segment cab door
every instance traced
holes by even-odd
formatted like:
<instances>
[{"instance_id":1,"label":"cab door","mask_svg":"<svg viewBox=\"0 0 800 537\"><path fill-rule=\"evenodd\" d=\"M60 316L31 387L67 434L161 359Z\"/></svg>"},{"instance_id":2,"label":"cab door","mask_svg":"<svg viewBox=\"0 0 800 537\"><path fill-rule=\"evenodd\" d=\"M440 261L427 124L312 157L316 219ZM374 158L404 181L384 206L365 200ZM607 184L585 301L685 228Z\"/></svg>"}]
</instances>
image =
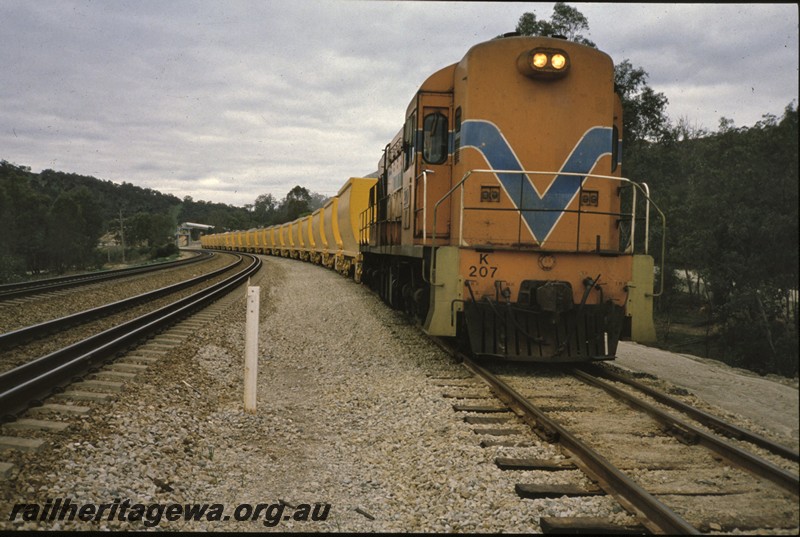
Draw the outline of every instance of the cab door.
<instances>
[{"instance_id":1,"label":"cab door","mask_svg":"<svg viewBox=\"0 0 800 537\"><path fill-rule=\"evenodd\" d=\"M435 234L438 244L440 239L449 237L450 227L451 199L447 199L435 208L436 203L448 192L452 184L452 93L420 92L418 99L418 147L414 179L412 184L413 212L413 231L415 243L430 244L430 240L434 233L434 212L435 214Z\"/></svg>"}]
</instances>

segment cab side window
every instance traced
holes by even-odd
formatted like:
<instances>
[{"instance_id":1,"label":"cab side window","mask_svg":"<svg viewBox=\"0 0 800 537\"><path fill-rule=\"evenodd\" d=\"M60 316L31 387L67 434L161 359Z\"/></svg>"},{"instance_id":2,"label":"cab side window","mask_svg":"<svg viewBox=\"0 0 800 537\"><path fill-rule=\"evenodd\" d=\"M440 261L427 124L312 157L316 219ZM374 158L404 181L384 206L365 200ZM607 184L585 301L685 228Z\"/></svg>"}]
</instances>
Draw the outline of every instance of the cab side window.
<instances>
[{"instance_id":1,"label":"cab side window","mask_svg":"<svg viewBox=\"0 0 800 537\"><path fill-rule=\"evenodd\" d=\"M439 111L426 115L423 122L423 157L427 163L434 164L441 164L446 161L448 153L448 122L447 117Z\"/></svg>"},{"instance_id":2,"label":"cab side window","mask_svg":"<svg viewBox=\"0 0 800 537\"><path fill-rule=\"evenodd\" d=\"M414 160L415 152L416 119L417 115L415 111L407 120L404 130L403 142L404 158L404 169L408 169Z\"/></svg>"}]
</instances>

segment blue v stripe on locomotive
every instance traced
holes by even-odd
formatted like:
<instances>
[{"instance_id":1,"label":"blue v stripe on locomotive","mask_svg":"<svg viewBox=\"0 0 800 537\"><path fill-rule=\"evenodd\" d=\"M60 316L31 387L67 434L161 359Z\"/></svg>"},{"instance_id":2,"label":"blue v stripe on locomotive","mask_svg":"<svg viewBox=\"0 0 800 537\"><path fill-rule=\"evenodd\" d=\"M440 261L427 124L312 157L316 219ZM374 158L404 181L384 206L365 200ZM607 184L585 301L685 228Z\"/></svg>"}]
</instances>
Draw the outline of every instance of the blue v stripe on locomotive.
<instances>
[{"instance_id":1,"label":"blue v stripe on locomotive","mask_svg":"<svg viewBox=\"0 0 800 537\"><path fill-rule=\"evenodd\" d=\"M522 180L523 174L507 173L496 173L498 178L513 202L521 212L535 238L541 242L545 240L568 205L579 189L584 178L578 176L558 175L542 197L538 194L530 180ZM491 169L519 171L524 169L508 143L494 124L480 120L467 120L462 125L462 148L472 147L481 152ZM595 127L587 131L575 147L560 171L567 173L589 173L601 156L609 153L612 146L612 129L605 127Z\"/></svg>"}]
</instances>

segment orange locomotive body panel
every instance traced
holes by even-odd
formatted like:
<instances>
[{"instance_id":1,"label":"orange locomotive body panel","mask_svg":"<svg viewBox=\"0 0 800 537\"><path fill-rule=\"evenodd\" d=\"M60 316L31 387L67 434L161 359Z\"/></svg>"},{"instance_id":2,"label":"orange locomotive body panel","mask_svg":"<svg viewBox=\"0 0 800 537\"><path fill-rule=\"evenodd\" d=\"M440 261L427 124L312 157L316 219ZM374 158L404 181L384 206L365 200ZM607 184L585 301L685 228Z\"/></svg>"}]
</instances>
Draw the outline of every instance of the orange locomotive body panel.
<instances>
[{"instance_id":1,"label":"orange locomotive body panel","mask_svg":"<svg viewBox=\"0 0 800 537\"><path fill-rule=\"evenodd\" d=\"M454 82L455 106L461 108L461 123L454 136L457 141L458 162L454 166L454 177L460 178L473 171L463 188L464 204L454 203L449 219L461 228L452 237L451 244L479 249L514 248L518 253L512 263L534 268L526 278L505 280L512 284L510 300L516 302L519 283L538 271L545 280L576 281L580 269L571 263L559 263L545 271L537 268L540 252L620 252L618 223L620 208L619 184L616 180L589 178L578 174L621 175L612 158L617 140L614 134L616 96L613 90L613 63L607 55L590 48L555 39L538 39L539 48L563 50L569 55L570 71L560 78L535 80L508 63L533 47L528 39L512 38L475 46L456 69ZM494 294L494 282L479 278L474 284L480 294ZM630 281L630 261L619 263L620 280ZM583 294L583 285L573 285L574 301L579 304ZM509 174L474 172L481 169L508 170ZM504 91L492 91L487 88L509 88ZM619 287L614 290L617 297L624 291ZM595 254L589 264L599 262ZM531 171L537 173L510 173L515 171Z\"/></svg>"}]
</instances>

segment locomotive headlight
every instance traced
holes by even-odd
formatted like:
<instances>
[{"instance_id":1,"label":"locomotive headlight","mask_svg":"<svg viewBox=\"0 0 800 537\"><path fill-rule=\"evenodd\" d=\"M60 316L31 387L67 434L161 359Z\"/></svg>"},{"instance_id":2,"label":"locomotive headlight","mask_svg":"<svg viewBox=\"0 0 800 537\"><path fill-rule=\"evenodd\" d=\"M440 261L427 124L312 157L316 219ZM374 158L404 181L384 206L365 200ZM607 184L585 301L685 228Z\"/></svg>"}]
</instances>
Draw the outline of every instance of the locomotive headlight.
<instances>
[{"instance_id":1,"label":"locomotive headlight","mask_svg":"<svg viewBox=\"0 0 800 537\"><path fill-rule=\"evenodd\" d=\"M553 68L557 70L561 70L564 69L567 63L566 57L562 54L556 53L552 57L550 62Z\"/></svg>"},{"instance_id":2,"label":"locomotive headlight","mask_svg":"<svg viewBox=\"0 0 800 537\"><path fill-rule=\"evenodd\" d=\"M564 50L545 48L539 48L523 52L517 59L518 70L526 76L534 78L551 78L564 76L569 69L570 65L569 57Z\"/></svg>"}]
</instances>

